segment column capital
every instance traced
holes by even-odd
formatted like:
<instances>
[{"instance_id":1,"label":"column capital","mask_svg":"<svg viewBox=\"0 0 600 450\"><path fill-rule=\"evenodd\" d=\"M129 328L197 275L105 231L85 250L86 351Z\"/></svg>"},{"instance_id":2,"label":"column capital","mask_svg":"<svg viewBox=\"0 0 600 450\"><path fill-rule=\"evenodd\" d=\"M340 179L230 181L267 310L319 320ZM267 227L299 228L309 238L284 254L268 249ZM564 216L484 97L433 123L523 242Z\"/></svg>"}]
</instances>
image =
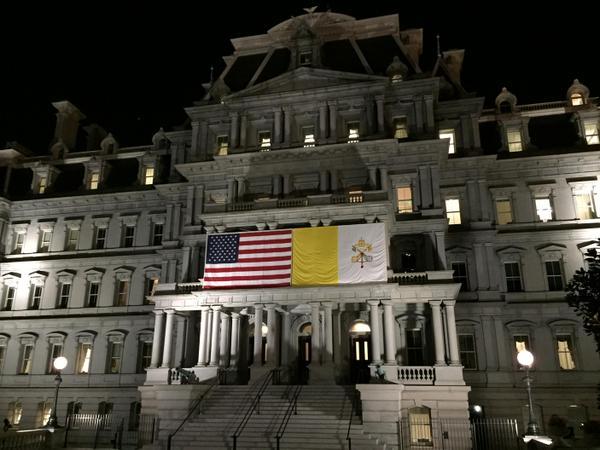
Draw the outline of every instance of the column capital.
<instances>
[{"instance_id":1,"label":"column capital","mask_svg":"<svg viewBox=\"0 0 600 450\"><path fill-rule=\"evenodd\" d=\"M157 316L163 315L165 312L165 310L159 309L155 309L154 311L153 309L153 313Z\"/></svg>"},{"instance_id":2,"label":"column capital","mask_svg":"<svg viewBox=\"0 0 600 450\"><path fill-rule=\"evenodd\" d=\"M444 300L444 306L447 306L454 307L456 303L456 300L452 299L453 300Z\"/></svg>"},{"instance_id":3,"label":"column capital","mask_svg":"<svg viewBox=\"0 0 600 450\"><path fill-rule=\"evenodd\" d=\"M231 312L230 317L231 315L232 320L239 320L240 314L241 313Z\"/></svg>"},{"instance_id":4,"label":"column capital","mask_svg":"<svg viewBox=\"0 0 600 450\"><path fill-rule=\"evenodd\" d=\"M429 303L432 308L434 307L438 308L442 306L441 305L442 301L440 300L430 300Z\"/></svg>"},{"instance_id":5,"label":"column capital","mask_svg":"<svg viewBox=\"0 0 600 450\"><path fill-rule=\"evenodd\" d=\"M260 303L258 304L253 305L254 309L257 310L262 310L264 306L264 305Z\"/></svg>"},{"instance_id":6,"label":"column capital","mask_svg":"<svg viewBox=\"0 0 600 450\"><path fill-rule=\"evenodd\" d=\"M380 306L378 305L382 302L378 299L370 299L366 302L371 306Z\"/></svg>"},{"instance_id":7,"label":"column capital","mask_svg":"<svg viewBox=\"0 0 600 450\"><path fill-rule=\"evenodd\" d=\"M274 310L278 305L274 303L264 304L265 309L270 310Z\"/></svg>"},{"instance_id":8,"label":"column capital","mask_svg":"<svg viewBox=\"0 0 600 450\"><path fill-rule=\"evenodd\" d=\"M222 309L222 305L212 305L211 308L214 311L220 311Z\"/></svg>"},{"instance_id":9,"label":"column capital","mask_svg":"<svg viewBox=\"0 0 600 450\"><path fill-rule=\"evenodd\" d=\"M382 299L381 302L382 305L385 306L393 306L393 304L392 300L388 299Z\"/></svg>"},{"instance_id":10,"label":"column capital","mask_svg":"<svg viewBox=\"0 0 600 450\"><path fill-rule=\"evenodd\" d=\"M333 309L334 306L337 306L332 302L321 302L322 306L326 309L329 310Z\"/></svg>"},{"instance_id":11,"label":"column capital","mask_svg":"<svg viewBox=\"0 0 600 450\"><path fill-rule=\"evenodd\" d=\"M210 309L210 307L208 306L200 306L199 309L201 311L206 311Z\"/></svg>"},{"instance_id":12,"label":"column capital","mask_svg":"<svg viewBox=\"0 0 600 450\"><path fill-rule=\"evenodd\" d=\"M175 310L173 309L167 309L163 311L168 315L171 315L175 314Z\"/></svg>"}]
</instances>

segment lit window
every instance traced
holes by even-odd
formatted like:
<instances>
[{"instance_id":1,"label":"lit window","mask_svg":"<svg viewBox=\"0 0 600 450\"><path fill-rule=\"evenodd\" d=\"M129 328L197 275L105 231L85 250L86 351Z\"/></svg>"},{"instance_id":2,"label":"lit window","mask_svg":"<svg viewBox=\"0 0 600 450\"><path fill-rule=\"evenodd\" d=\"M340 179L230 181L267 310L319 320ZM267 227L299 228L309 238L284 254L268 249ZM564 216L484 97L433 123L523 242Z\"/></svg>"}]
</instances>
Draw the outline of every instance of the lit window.
<instances>
[{"instance_id":1,"label":"lit window","mask_svg":"<svg viewBox=\"0 0 600 450\"><path fill-rule=\"evenodd\" d=\"M39 249L38 247L39 252L48 252L49 250L50 245L52 236L52 231L47 230L43 230L40 239Z\"/></svg>"},{"instance_id":2,"label":"lit window","mask_svg":"<svg viewBox=\"0 0 600 450\"><path fill-rule=\"evenodd\" d=\"M90 371L90 367L92 351L92 344L90 343L80 342L78 345L76 371L77 374L88 374Z\"/></svg>"},{"instance_id":3,"label":"lit window","mask_svg":"<svg viewBox=\"0 0 600 450\"><path fill-rule=\"evenodd\" d=\"M63 343L51 343L49 349L47 366L46 373L49 374L54 373L58 373L54 366L54 360L59 357L63 355Z\"/></svg>"},{"instance_id":4,"label":"lit window","mask_svg":"<svg viewBox=\"0 0 600 450\"><path fill-rule=\"evenodd\" d=\"M399 139L404 139L408 137L407 119L406 116L401 116L403 117L398 117L394 118L394 138Z\"/></svg>"},{"instance_id":5,"label":"lit window","mask_svg":"<svg viewBox=\"0 0 600 450\"><path fill-rule=\"evenodd\" d=\"M571 95L571 102L572 106L579 106L584 104L584 100L582 95L578 93L575 93Z\"/></svg>"},{"instance_id":6,"label":"lit window","mask_svg":"<svg viewBox=\"0 0 600 450\"><path fill-rule=\"evenodd\" d=\"M512 209L511 201L508 199L497 199L496 202L497 224L501 225L508 224L513 222Z\"/></svg>"},{"instance_id":7,"label":"lit window","mask_svg":"<svg viewBox=\"0 0 600 450\"><path fill-rule=\"evenodd\" d=\"M99 282L89 282L88 287L87 303L87 307L96 307L98 303L100 284Z\"/></svg>"},{"instance_id":8,"label":"lit window","mask_svg":"<svg viewBox=\"0 0 600 450\"><path fill-rule=\"evenodd\" d=\"M156 278L146 278L145 289L143 303L146 304L150 304L150 300L146 297L149 297L153 295L156 284L158 284L158 279Z\"/></svg>"},{"instance_id":9,"label":"lit window","mask_svg":"<svg viewBox=\"0 0 600 450\"><path fill-rule=\"evenodd\" d=\"M536 198L535 200L536 212L538 217L540 221L545 222L553 220L553 211L550 199L551 198L545 197L543 198Z\"/></svg>"},{"instance_id":10,"label":"lit window","mask_svg":"<svg viewBox=\"0 0 600 450\"><path fill-rule=\"evenodd\" d=\"M105 248L106 240L107 229L103 227L96 227L95 230L94 248L97 249L103 249Z\"/></svg>"},{"instance_id":11,"label":"lit window","mask_svg":"<svg viewBox=\"0 0 600 450\"><path fill-rule=\"evenodd\" d=\"M359 128L360 125L359 122L350 122L347 124L348 138L348 143L354 143L359 142L360 135Z\"/></svg>"},{"instance_id":12,"label":"lit window","mask_svg":"<svg viewBox=\"0 0 600 450\"><path fill-rule=\"evenodd\" d=\"M144 184L147 185L151 185L154 183L155 169L153 166L148 166L145 168L144 175Z\"/></svg>"},{"instance_id":13,"label":"lit window","mask_svg":"<svg viewBox=\"0 0 600 450\"><path fill-rule=\"evenodd\" d=\"M515 350L515 354L514 352L515 359L519 352L525 350L531 351L529 340L529 336L527 335L514 335L513 338L513 343ZM518 367L523 367L518 363L518 359L517 362Z\"/></svg>"},{"instance_id":14,"label":"lit window","mask_svg":"<svg viewBox=\"0 0 600 450\"><path fill-rule=\"evenodd\" d=\"M522 284L520 270L520 266L518 262L508 262L504 263L505 275L507 288L507 292L522 292Z\"/></svg>"},{"instance_id":15,"label":"lit window","mask_svg":"<svg viewBox=\"0 0 600 450\"><path fill-rule=\"evenodd\" d=\"M303 140L304 146L305 148L310 147L314 147L315 145L315 136L314 127L312 126L302 127Z\"/></svg>"},{"instance_id":16,"label":"lit window","mask_svg":"<svg viewBox=\"0 0 600 450\"><path fill-rule=\"evenodd\" d=\"M429 447L433 444L432 437L430 410L425 407L417 407L409 409L408 413L409 419L410 439L411 445L422 446L427 446Z\"/></svg>"},{"instance_id":17,"label":"lit window","mask_svg":"<svg viewBox=\"0 0 600 450\"><path fill-rule=\"evenodd\" d=\"M348 202L351 203L362 203L363 201L363 192L361 191L350 191L348 194Z\"/></svg>"},{"instance_id":18,"label":"lit window","mask_svg":"<svg viewBox=\"0 0 600 450\"><path fill-rule=\"evenodd\" d=\"M592 219L596 218L595 205L594 206L593 196L591 192L580 192L574 194L574 200L576 212L576 217L582 220Z\"/></svg>"},{"instance_id":19,"label":"lit window","mask_svg":"<svg viewBox=\"0 0 600 450\"><path fill-rule=\"evenodd\" d=\"M461 284L460 291L468 291L468 279L467 266L465 262L452 262L451 267L454 272L453 275L453 281Z\"/></svg>"},{"instance_id":20,"label":"lit window","mask_svg":"<svg viewBox=\"0 0 600 450\"><path fill-rule=\"evenodd\" d=\"M455 131L452 129L443 129L439 131L439 138L442 139L449 139L448 155L449 154L455 154L456 150L455 145Z\"/></svg>"},{"instance_id":21,"label":"lit window","mask_svg":"<svg viewBox=\"0 0 600 450\"><path fill-rule=\"evenodd\" d=\"M459 334L458 337L459 345L460 359L464 369L469 370L477 370L477 360L475 342L475 336L472 334Z\"/></svg>"},{"instance_id":22,"label":"lit window","mask_svg":"<svg viewBox=\"0 0 600 450\"><path fill-rule=\"evenodd\" d=\"M522 138L520 130L508 130L507 133L507 138L508 148L509 152L519 152L523 150L522 143Z\"/></svg>"},{"instance_id":23,"label":"lit window","mask_svg":"<svg viewBox=\"0 0 600 450\"><path fill-rule=\"evenodd\" d=\"M597 120L585 120L584 123L585 138L588 145L598 144L600 143L599 139L598 130L598 124Z\"/></svg>"},{"instance_id":24,"label":"lit window","mask_svg":"<svg viewBox=\"0 0 600 450\"><path fill-rule=\"evenodd\" d=\"M16 287L6 286L4 294L4 297L2 305L2 310L6 311L11 310L14 303L15 298L16 294Z\"/></svg>"},{"instance_id":25,"label":"lit window","mask_svg":"<svg viewBox=\"0 0 600 450\"><path fill-rule=\"evenodd\" d=\"M22 251L24 243L25 233L23 232L21 233L17 233L15 236L13 249L12 253L14 254L18 254L22 253Z\"/></svg>"},{"instance_id":26,"label":"lit window","mask_svg":"<svg viewBox=\"0 0 600 450\"><path fill-rule=\"evenodd\" d=\"M413 213L412 190L410 185L405 186L401 186L396 188L397 200L398 213L402 214L405 213Z\"/></svg>"},{"instance_id":27,"label":"lit window","mask_svg":"<svg viewBox=\"0 0 600 450\"><path fill-rule=\"evenodd\" d=\"M67 283L61 283L60 285L59 296L57 304L57 308L62 309L63 309L67 308L70 296L71 288L71 284Z\"/></svg>"},{"instance_id":28,"label":"lit window","mask_svg":"<svg viewBox=\"0 0 600 450\"><path fill-rule=\"evenodd\" d=\"M123 240L123 247L133 247L134 242L135 230L135 226L131 225L127 225L124 227Z\"/></svg>"},{"instance_id":29,"label":"lit window","mask_svg":"<svg viewBox=\"0 0 600 450\"><path fill-rule=\"evenodd\" d=\"M137 373L144 373L151 363L152 347L153 344L151 340L146 339L138 341L138 356Z\"/></svg>"},{"instance_id":30,"label":"lit window","mask_svg":"<svg viewBox=\"0 0 600 450\"><path fill-rule=\"evenodd\" d=\"M456 225L461 224L460 202L458 198L449 198L445 200L446 211L446 215L448 220L449 225Z\"/></svg>"},{"instance_id":31,"label":"lit window","mask_svg":"<svg viewBox=\"0 0 600 450\"><path fill-rule=\"evenodd\" d=\"M122 364L123 342L121 341L109 341L108 356L107 373L120 373Z\"/></svg>"},{"instance_id":32,"label":"lit window","mask_svg":"<svg viewBox=\"0 0 600 450\"><path fill-rule=\"evenodd\" d=\"M79 229L77 229L69 228L67 232L67 242L66 240L65 250L70 251L76 250L79 237Z\"/></svg>"},{"instance_id":33,"label":"lit window","mask_svg":"<svg viewBox=\"0 0 600 450\"><path fill-rule=\"evenodd\" d=\"M152 245L156 246L162 244L163 236L163 224L161 223L154 223L153 227L152 240Z\"/></svg>"},{"instance_id":34,"label":"lit window","mask_svg":"<svg viewBox=\"0 0 600 450\"><path fill-rule=\"evenodd\" d=\"M30 374L31 372L33 360L33 355L34 345L29 343L22 345L21 352L21 360L19 366L19 374Z\"/></svg>"},{"instance_id":35,"label":"lit window","mask_svg":"<svg viewBox=\"0 0 600 450\"><path fill-rule=\"evenodd\" d=\"M23 409L21 402L15 401L9 403L9 412L8 414L10 423L14 425L19 425L21 421Z\"/></svg>"},{"instance_id":36,"label":"lit window","mask_svg":"<svg viewBox=\"0 0 600 450\"><path fill-rule=\"evenodd\" d=\"M270 151L271 147L271 132L269 131L262 131L258 133L258 139L260 150L261 151Z\"/></svg>"},{"instance_id":37,"label":"lit window","mask_svg":"<svg viewBox=\"0 0 600 450\"><path fill-rule=\"evenodd\" d=\"M45 193L47 186L47 177L43 176L41 176L40 178L39 176L38 189L38 193L41 194Z\"/></svg>"},{"instance_id":38,"label":"lit window","mask_svg":"<svg viewBox=\"0 0 600 450\"><path fill-rule=\"evenodd\" d=\"M41 301L43 292L43 287L39 285L34 285L31 290L30 307L29 309L36 310L40 308Z\"/></svg>"},{"instance_id":39,"label":"lit window","mask_svg":"<svg viewBox=\"0 0 600 450\"><path fill-rule=\"evenodd\" d=\"M38 416L37 425L41 427L47 425L49 420L52 413L52 402L48 401L38 403Z\"/></svg>"},{"instance_id":40,"label":"lit window","mask_svg":"<svg viewBox=\"0 0 600 450\"><path fill-rule=\"evenodd\" d=\"M217 136L217 150L216 154L219 156L224 156L228 154L228 135L221 135Z\"/></svg>"},{"instance_id":41,"label":"lit window","mask_svg":"<svg viewBox=\"0 0 600 450\"><path fill-rule=\"evenodd\" d=\"M100 175L99 172L92 172L90 175L89 184L89 188L90 190L94 190L98 189L99 185L99 179Z\"/></svg>"},{"instance_id":42,"label":"lit window","mask_svg":"<svg viewBox=\"0 0 600 450\"><path fill-rule=\"evenodd\" d=\"M574 370L576 367L574 362L573 353L573 347L571 335L557 335L557 353L559 361L559 365L562 370Z\"/></svg>"},{"instance_id":43,"label":"lit window","mask_svg":"<svg viewBox=\"0 0 600 450\"><path fill-rule=\"evenodd\" d=\"M561 263L560 261L555 260L553 261L546 261L545 264L546 273L548 284L548 290L553 291L563 291L563 279Z\"/></svg>"},{"instance_id":44,"label":"lit window","mask_svg":"<svg viewBox=\"0 0 600 450\"><path fill-rule=\"evenodd\" d=\"M407 365L419 366L424 365L424 351L422 331L421 329L406 329L406 350L408 363Z\"/></svg>"},{"instance_id":45,"label":"lit window","mask_svg":"<svg viewBox=\"0 0 600 450\"><path fill-rule=\"evenodd\" d=\"M300 53L299 58L299 64L302 65L310 65L312 62L312 52L308 51L305 51Z\"/></svg>"},{"instance_id":46,"label":"lit window","mask_svg":"<svg viewBox=\"0 0 600 450\"><path fill-rule=\"evenodd\" d=\"M129 287L129 280L119 280L117 287L117 295L116 299L115 306L126 306L128 301Z\"/></svg>"}]
</instances>

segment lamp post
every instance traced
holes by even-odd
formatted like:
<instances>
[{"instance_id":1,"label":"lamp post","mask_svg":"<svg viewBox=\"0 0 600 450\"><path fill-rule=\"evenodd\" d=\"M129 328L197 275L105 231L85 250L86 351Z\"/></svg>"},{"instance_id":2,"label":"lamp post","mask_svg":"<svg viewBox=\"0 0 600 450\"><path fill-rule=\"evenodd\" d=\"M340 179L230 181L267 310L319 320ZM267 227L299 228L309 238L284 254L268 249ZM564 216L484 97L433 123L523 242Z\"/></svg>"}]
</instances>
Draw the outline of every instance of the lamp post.
<instances>
[{"instance_id":1,"label":"lamp post","mask_svg":"<svg viewBox=\"0 0 600 450\"><path fill-rule=\"evenodd\" d=\"M525 367L526 373L524 380L527 389L529 409L529 415L527 428L523 439L525 443L529 443L531 441L536 441L546 445L552 445L552 439L547 436L541 435L540 431L541 431L535 416L532 395L532 388L531 388L533 379L530 376L529 371L534 361L534 357L532 353L527 350L521 350L517 356L518 363Z\"/></svg>"},{"instance_id":2,"label":"lamp post","mask_svg":"<svg viewBox=\"0 0 600 450\"><path fill-rule=\"evenodd\" d=\"M67 358L61 356L54 359L53 363L53 367L58 371L54 380L56 388L55 393L54 403L50 417L46 425L46 428L60 428L57 422L57 414L56 414L58 402L58 396L60 385L62 382L61 371L67 366L68 362Z\"/></svg>"}]
</instances>

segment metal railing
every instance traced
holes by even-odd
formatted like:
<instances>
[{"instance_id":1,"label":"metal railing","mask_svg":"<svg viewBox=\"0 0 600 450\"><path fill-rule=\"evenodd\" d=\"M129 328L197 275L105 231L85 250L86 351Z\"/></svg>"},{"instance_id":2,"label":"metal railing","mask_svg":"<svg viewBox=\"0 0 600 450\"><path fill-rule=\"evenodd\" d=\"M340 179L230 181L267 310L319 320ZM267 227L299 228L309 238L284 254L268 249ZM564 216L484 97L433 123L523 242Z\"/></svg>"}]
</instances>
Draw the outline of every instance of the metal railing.
<instances>
[{"instance_id":1,"label":"metal railing","mask_svg":"<svg viewBox=\"0 0 600 450\"><path fill-rule=\"evenodd\" d=\"M14 431L9 431L4 433L0 438L0 449L5 450L43 450L48 448L51 440L51 432L48 430L38 430Z\"/></svg>"},{"instance_id":2,"label":"metal railing","mask_svg":"<svg viewBox=\"0 0 600 450\"><path fill-rule=\"evenodd\" d=\"M280 371L275 370L271 370L262 382L259 387L256 394L252 400L241 421L232 436L233 442L233 450L237 450L237 440L244 430L246 425L250 419L256 409L257 415L260 415L260 401L262 396L264 392L267 388L270 382L274 380L275 373Z\"/></svg>"},{"instance_id":3,"label":"metal railing","mask_svg":"<svg viewBox=\"0 0 600 450\"><path fill-rule=\"evenodd\" d=\"M347 432L346 439L348 443L348 450L352 450L352 442L350 434L355 411L357 416L360 416L360 394L358 390L355 390L352 399L352 403L350 415L349 419Z\"/></svg>"},{"instance_id":4,"label":"metal railing","mask_svg":"<svg viewBox=\"0 0 600 450\"><path fill-rule=\"evenodd\" d=\"M124 417L120 417L112 414L70 414L67 418L65 430L64 447L75 445L82 446L89 443L89 438L93 435L93 439L92 448L105 447L110 444L110 448L121 449L122 447L124 428Z\"/></svg>"},{"instance_id":5,"label":"metal railing","mask_svg":"<svg viewBox=\"0 0 600 450\"><path fill-rule=\"evenodd\" d=\"M298 398L302 389L302 385L296 385L292 394L289 405L285 413L276 435L276 442L277 450L280 450L280 442L285 432L288 423L290 419L292 414L297 416L297 404Z\"/></svg>"},{"instance_id":6,"label":"metal railing","mask_svg":"<svg viewBox=\"0 0 600 450\"><path fill-rule=\"evenodd\" d=\"M201 393L192 406L188 412L186 416L180 423L178 427L172 432L168 435L167 440L167 450L170 450L173 437L175 436L189 419L196 410L201 404L204 399L212 390L218 383L218 378L208 385L208 389Z\"/></svg>"}]
</instances>

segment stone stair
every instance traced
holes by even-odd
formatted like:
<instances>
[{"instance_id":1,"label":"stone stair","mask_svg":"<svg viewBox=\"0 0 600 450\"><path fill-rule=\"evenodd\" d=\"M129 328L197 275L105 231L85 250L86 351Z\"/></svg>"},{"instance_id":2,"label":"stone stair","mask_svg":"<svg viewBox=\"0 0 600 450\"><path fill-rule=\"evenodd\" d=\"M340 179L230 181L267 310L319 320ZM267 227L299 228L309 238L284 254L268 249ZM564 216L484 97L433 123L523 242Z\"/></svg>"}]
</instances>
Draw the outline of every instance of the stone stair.
<instances>
[{"instance_id":1,"label":"stone stair","mask_svg":"<svg viewBox=\"0 0 600 450\"><path fill-rule=\"evenodd\" d=\"M351 412L353 387L316 385L305 385L300 392L297 405L297 415L292 415L280 442L280 449L348 449L346 437ZM232 436L242 419L257 391L257 386L217 386L205 401L199 413L189 420L172 440L172 450L210 449L233 449ZM276 449L276 435L294 392L296 386L285 385L270 386L265 390L260 403L260 414L253 413L237 441L237 449ZM364 434L360 418L354 415L351 430L352 450L380 450L386 448Z\"/></svg>"}]
</instances>

